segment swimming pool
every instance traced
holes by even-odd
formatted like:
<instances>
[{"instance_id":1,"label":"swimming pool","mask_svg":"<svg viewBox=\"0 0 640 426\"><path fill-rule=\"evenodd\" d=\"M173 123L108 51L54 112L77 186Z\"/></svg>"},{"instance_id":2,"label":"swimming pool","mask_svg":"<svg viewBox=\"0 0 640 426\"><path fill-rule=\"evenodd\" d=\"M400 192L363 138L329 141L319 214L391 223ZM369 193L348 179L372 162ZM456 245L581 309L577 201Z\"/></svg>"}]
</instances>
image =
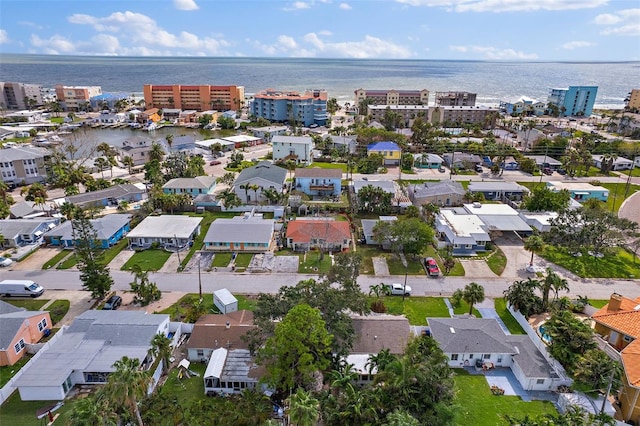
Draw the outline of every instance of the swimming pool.
<instances>
[{"instance_id":1,"label":"swimming pool","mask_svg":"<svg viewBox=\"0 0 640 426\"><path fill-rule=\"evenodd\" d=\"M552 339L551 336L550 336L547 334L543 324L541 324L538 328L538 333L544 343L548 344L547 345L551 343Z\"/></svg>"}]
</instances>

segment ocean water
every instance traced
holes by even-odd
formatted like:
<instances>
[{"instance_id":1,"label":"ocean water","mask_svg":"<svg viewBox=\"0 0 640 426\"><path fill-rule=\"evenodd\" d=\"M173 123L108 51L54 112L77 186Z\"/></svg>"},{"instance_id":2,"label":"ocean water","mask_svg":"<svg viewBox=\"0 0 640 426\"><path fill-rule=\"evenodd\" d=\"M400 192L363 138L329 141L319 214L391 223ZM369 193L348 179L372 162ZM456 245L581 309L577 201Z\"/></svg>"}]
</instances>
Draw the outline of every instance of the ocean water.
<instances>
[{"instance_id":1,"label":"ocean water","mask_svg":"<svg viewBox=\"0 0 640 426\"><path fill-rule=\"evenodd\" d=\"M59 84L82 86L89 85L101 86L104 92L142 92L144 84L200 84L245 86L245 93L254 93L270 88L285 90L326 89L329 95L342 102L352 102L356 89L403 89L439 91L466 91L478 93L477 103L493 105L503 100L512 100L525 96L546 102L550 87L566 87L572 85L599 85L595 106L620 108L631 89L640 87L640 62L498 62L476 61L317 59L299 58L106 57L90 57L0 54L0 80L39 84L49 88Z\"/></svg>"}]
</instances>

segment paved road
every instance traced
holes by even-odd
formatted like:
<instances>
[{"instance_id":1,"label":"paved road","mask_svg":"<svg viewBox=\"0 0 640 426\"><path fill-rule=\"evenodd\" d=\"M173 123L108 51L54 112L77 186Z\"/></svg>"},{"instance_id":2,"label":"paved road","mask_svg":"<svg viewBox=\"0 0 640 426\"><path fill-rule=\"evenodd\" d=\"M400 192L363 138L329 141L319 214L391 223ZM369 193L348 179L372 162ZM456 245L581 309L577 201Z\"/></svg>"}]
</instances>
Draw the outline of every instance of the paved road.
<instances>
[{"instance_id":1,"label":"paved road","mask_svg":"<svg viewBox=\"0 0 640 426\"><path fill-rule=\"evenodd\" d=\"M256 294L261 292L274 293L283 285L294 285L301 280L315 277L314 275L277 273L265 274L240 274L229 272L201 273L202 290L210 294L217 289L226 288L233 292L248 294ZM608 299L611 293L615 292L632 297L640 293L640 280L590 279L569 279L570 296L584 295L596 299ZM80 290L79 272L75 271L42 270L32 271L12 271L2 270L0 274L0 279L25 279L37 281L46 289L69 290ZM447 296L470 282L469 277L449 277L431 278L424 276L407 276L407 284L411 286L414 295ZM196 273L159 273L151 274L151 279L156 282L163 292L198 292L199 288L197 271ZM479 278L473 280L484 286L486 297L501 297L513 280L523 278L494 277L496 278ZM358 281L363 291L368 292L369 286L385 282L404 282L404 276L395 276L383 277L368 275L359 277ZM116 290L128 290L133 275L120 271L112 271Z\"/></svg>"}]
</instances>

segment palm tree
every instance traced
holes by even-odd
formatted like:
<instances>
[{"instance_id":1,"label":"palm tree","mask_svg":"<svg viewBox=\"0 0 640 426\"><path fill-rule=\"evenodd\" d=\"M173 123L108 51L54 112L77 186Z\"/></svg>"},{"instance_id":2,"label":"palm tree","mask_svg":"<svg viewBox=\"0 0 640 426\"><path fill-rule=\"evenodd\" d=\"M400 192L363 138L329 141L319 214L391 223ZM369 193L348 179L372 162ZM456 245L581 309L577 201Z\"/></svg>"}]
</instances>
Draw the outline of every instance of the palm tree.
<instances>
[{"instance_id":1,"label":"palm tree","mask_svg":"<svg viewBox=\"0 0 640 426\"><path fill-rule=\"evenodd\" d=\"M552 289L554 292L554 299L558 298L558 292L562 290L567 291L569 290L568 281L560 276L549 267L546 270L546 274L544 280L542 280L540 288L542 293L542 305L544 310L547 310L548 304L549 293Z\"/></svg>"},{"instance_id":2,"label":"palm tree","mask_svg":"<svg viewBox=\"0 0 640 426\"><path fill-rule=\"evenodd\" d=\"M151 347L149 352L153 357L157 358L161 358L163 363L163 374L167 374L168 370L169 370L170 360L172 353L171 339L160 333L155 335L151 342Z\"/></svg>"},{"instance_id":3,"label":"palm tree","mask_svg":"<svg viewBox=\"0 0 640 426\"><path fill-rule=\"evenodd\" d=\"M231 187L235 181L235 173L233 172L226 172L223 176L219 177L216 179L217 183L221 183Z\"/></svg>"},{"instance_id":4,"label":"palm tree","mask_svg":"<svg viewBox=\"0 0 640 426\"><path fill-rule=\"evenodd\" d=\"M149 153L149 158L151 161L155 160L162 161L163 157L164 157L165 153L161 145L156 143L152 143L152 147Z\"/></svg>"},{"instance_id":5,"label":"palm tree","mask_svg":"<svg viewBox=\"0 0 640 426\"><path fill-rule=\"evenodd\" d=\"M469 304L469 315L471 315L473 310L473 306L475 303L479 303L483 301L485 297L484 294L484 289L479 283L472 282L464 287L462 294L462 298L465 302Z\"/></svg>"},{"instance_id":6,"label":"palm tree","mask_svg":"<svg viewBox=\"0 0 640 426\"><path fill-rule=\"evenodd\" d=\"M127 167L128 169L128 173L131 174L132 172L132 168L134 167L135 163L132 157L128 156L125 156L122 160L123 165Z\"/></svg>"},{"instance_id":7,"label":"palm tree","mask_svg":"<svg viewBox=\"0 0 640 426\"><path fill-rule=\"evenodd\" d=\"M251 184L250 186L249 184L249 189L253 191L254 192L255 200L255 204L258 204L258 191L262 189L262 187L256 184Z\"/></svg>"},{"instance_id":8,"label":"palm tree","mask_svg":"<svg viewBox=\"0 0 640 426\"><path fill-rule=\"evenodd\" d=\"M367 361L365 365L368 369L369 374L371 375L375 367L378 373L382 372L392 363L397 359L396 355L392 354L388 348L384 348L377 354L370 354Z\"/></svg>"},{"instance_id":9,"label":"palm tree","mask_svg":"<svg viewBox=\"0 0 640 426\"><path fill-rule=\"evenodd\" d=\"M73 401L72 408L66 414L67 424L72 426L114 425L119 423L116 415L110 408L107 399L102 391L98 391L95 395Z\"/></svg>"},{"instance_id":10,"label":"palm tree","mask_svg":"<svg viewBox=\"0 0 640 426\"><path fill-rule=\"evenodd\" d=\"M545 244L543 238L538 235L532 235L524 240L524 249L531 252L530 267L533 267L534 259L534 254L539 252L543 249Z\"/></svg>"},{"instance_id":11,"label":"palm tree","mask_svg":"<svg viewBox=\"0 0 640 426\"><path fill-rule=\"evenodd\" d=\"M503 292L505 299L514 309L527 316L538 312L541 304L541 300L535 293L535 289L539 288L540 282L529 277L527 280L522 280L514 281L512 285L510 285L508 289Z\"/></svg>"},{"instance_id":12,"label":"palm tree","mask_svg":"<svg viewBox=\"0 0 640 426\"><path fill-rule=\"evenodd\" d=\"M316 424L318 419L320 405L318 400L312 397L310 393L299 387L294 395L293 393L287 400L289 406L288 411L289 416L292 423L298 426L312 426Z\"/></svg>"},{"instance_id":13,"label":"palm tree","mask_svg":"<svg viewBox=\"0 0 640 426\"><path fill-rule=\"evenodd\" d=\"M249 200L248 195L248 191L250 190L252 185L247 183L248 184L241 184L239 187L239 188L244 190L245 192L245 203L248 203Z\"/></svg>"},{"instance_id":14,"label":"palm tree","mask_svg":"<svg viewBox=\"0 0 640 426\"><path fill-rule=\"evenodd\" d=\"M174 135L172 134L168 134L166 137L166 141L168 145L169 149L169 151L171 151L174 138Z\"/></svg>"},{"instance_id":15,"label":"palm tree","mask_svg":"<svg viewBox=\"0 0 640 426\"><path fill-rule=\"evenodd\" d=\"M143 426L143 424L138 405L138 401L145 397L153 380L149 373L140 369L140 361L135 358L129 358L125 356L113 364L115 371L110 374L104 389L107 397L111 405L117 405L122 406L127 409L130 415L137 420L138 426Z\"/></svg>"},{"instance_id":16,"label":"palm tree","mask_svg":"<svg viewBox=\"0 0 640 426\"><path fill-rule=\"evenodd\" d=\"M97 157L94 162L94 166L100 170L101 176L104 180L104 171L109 165L109 163L107 159L103 157Z\"/></svg>"}]
</instances>

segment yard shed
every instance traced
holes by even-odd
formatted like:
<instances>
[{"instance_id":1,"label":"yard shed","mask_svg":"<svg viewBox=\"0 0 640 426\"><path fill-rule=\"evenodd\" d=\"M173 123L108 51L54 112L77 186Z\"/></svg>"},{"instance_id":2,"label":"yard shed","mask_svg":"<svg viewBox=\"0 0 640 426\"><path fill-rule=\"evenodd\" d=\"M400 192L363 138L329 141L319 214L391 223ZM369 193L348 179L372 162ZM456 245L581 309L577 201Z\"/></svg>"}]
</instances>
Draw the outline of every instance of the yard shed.
<instances>
[{"instance_id":1,"label":"yard shed","mask_svg":"<svg viewBox=\"0 0 640 426\"><path fill-rule=\"evenodd\" d=\"M222 314L227 314L238 310L238 300L232 294L228 289L224 288L219 290L214 291L213 297L215 305Z\"/></svg>"}]
</instances>

